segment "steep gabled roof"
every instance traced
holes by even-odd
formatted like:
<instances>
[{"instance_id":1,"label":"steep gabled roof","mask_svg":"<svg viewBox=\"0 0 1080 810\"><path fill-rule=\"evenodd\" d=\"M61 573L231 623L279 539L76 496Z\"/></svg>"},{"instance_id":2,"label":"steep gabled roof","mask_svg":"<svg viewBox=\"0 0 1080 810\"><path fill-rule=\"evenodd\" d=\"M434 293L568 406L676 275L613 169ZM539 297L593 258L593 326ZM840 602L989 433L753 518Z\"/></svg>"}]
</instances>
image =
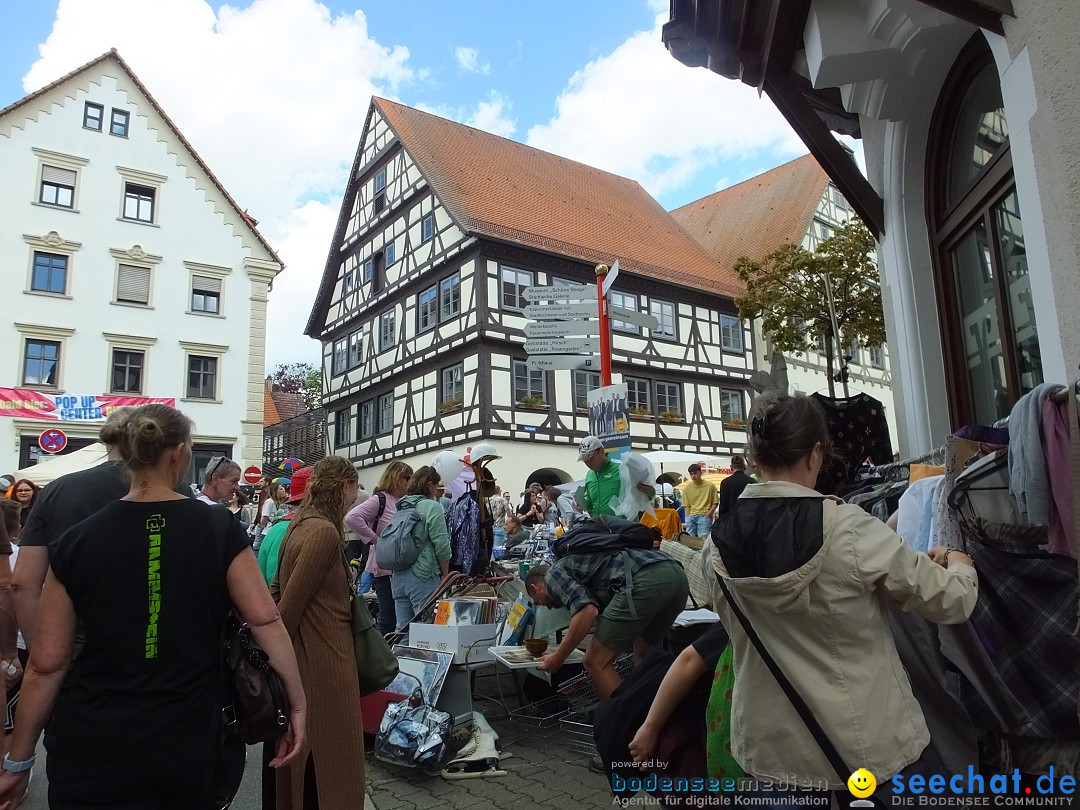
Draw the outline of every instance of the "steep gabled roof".
<instances>
[{"instance_id":1,"label":"steep gabled roof","mask_svg":"<svg viewBox=\"0 0 1080 810\"><path fill-rule=\"evenodd\" d=\"M452 217L464 231L592 263L617 259L625 270L662 281L725 296L739 295L742 286L730 270L720 267L637 182L378 97L372 102L384 117Z\"/></svg>"},{"instance_id":2,"label":"steep gabled roof","mask_svg":"<svg viewBox=\"0 0 1080 810\"><path fill-rule=\"evenodd\" d=\"M672 211L671 216L711 254L721 267L731 273L738 258L745 256L759 259L786 243L801 245L828 182L828 176L812 155L808 154L748 180Z\"/></svg>"},{"instance_id":3,"label":"steep gabled roof","mask_svg":"<svg viewBox=\"0 0 1080 810\"><path fill-rule=\"evenodd\" d=\"M215 175L172 121L146 87L114 48L23 98L0 110L0 119L35 100L86 71L110 60L116 63L137 87L176 137L183 145L198 165L238 215L258 241L266 250L273 260L283 268L284 264L273 249L257 229L254 219L244 211L230 195Z\"/></svg>"}]
</instances>

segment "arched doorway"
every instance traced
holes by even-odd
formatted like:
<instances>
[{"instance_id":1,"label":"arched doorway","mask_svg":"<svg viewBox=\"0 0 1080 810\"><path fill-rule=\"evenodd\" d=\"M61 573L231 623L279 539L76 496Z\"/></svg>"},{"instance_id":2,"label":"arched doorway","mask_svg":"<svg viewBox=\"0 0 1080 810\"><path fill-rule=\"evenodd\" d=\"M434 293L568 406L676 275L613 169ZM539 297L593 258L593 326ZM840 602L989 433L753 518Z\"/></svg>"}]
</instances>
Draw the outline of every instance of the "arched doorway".
<instances>
[{"instance_id":1,"label":"arched doorway","mask_svg":"<svg viewBox=\"0 0 1080 810\"><path fill-rule=\"evenodd\" d=\"M541 484L542 487L553 486L569 483L575 479L565 471L557 468L541 468L532 472L526 479L526 487L534 482Z\"/></svg>"}]
</instances>

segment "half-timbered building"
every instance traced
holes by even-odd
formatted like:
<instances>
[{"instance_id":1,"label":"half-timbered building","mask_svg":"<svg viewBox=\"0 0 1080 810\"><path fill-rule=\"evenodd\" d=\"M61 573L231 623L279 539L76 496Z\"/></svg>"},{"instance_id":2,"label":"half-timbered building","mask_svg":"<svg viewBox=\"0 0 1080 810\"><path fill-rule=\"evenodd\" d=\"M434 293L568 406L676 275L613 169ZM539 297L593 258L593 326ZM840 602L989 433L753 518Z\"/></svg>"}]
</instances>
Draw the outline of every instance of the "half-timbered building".
<instances>
[{"instance_id":1,"label":"half-timbered building","mask_svg":"<svg viewBox=\"0 0 1080 810\"><path fill-rule=\"evenodd\" d=\"M732 270L741 256L760 259L787 243L799 245L811 252L840 225L854 216L853 209L813 156L808 154L757 176L672 211L672 217L724 267ZM867 393L883 403L894 447L897 440L896 416L893 402L889 354L886 346L861 346L855 342L845 348L849 393ZM824 392L829 386L824 340L813 340L803 352L786 355L790 390L794 393ZM755 364L762 370L770 370L772 348L756 320L752 325L756 340ZM843 391L838 382L835 390Z\"/></svg>"},{"instance_id":2,"label":"half-timbered building","mask_svg":"<svg viewBox=\"0 0 1080 810\"><path fill-rule=\"evenodd\" d=\"M611 294L614 304L654 314L661 325L653 331L614 321L613 380L629 385L634 446L726 455L742 447L755 339L734 316L738 279L712 259L638 183L377 97L369 110L307 332L323 343L329 449L372 471L361 478L372 485L384 464L396 458L423 465L442 448L462 451L483 438L495 442L504 456L495 469L502 485L516 492L527 480L570 481L585 472L576 459L576 444L588 431L586 395L601 382L598 370L531 371L524 346L526 287L595 282L595 264L619 259L622 270Z\"/></svg>"}]
</instances>

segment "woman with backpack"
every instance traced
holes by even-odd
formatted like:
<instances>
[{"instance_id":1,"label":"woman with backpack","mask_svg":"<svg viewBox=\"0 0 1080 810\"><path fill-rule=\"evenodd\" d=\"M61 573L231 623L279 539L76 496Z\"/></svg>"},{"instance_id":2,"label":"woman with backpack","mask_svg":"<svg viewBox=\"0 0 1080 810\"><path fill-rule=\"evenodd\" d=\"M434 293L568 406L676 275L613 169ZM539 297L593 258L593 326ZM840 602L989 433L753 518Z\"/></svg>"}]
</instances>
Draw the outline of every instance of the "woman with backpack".
<instances>
[{"instance_id":1,"label":"woman with backpack","mask_svg":"<svg viewBox=\"0 0 1080 810\"><path fill-rule=\"evenodd\" d=\"M375 548L378 536L386 527L396 512L399 499L406 495L413 472L411 466L399 461L395 461L386 466L373 495L347 513L345 523L365 545L370 545L365 572L371 574L374 589L378 599L377 625L380 633L386 635L396 629L395 603L391 585L391 571L379 567L376 562Z\"/></svg>"},{"instance_id":2,"label":"woman with backpack","mask_svg":"<svg viewBox=\"0 0 1080 810\"><path fill-rule=\"evenodd\" d=\"M443 508L436 499L441 485L439 473L432 467L424 466L415 471L411 479L407 495L397 503L398 512L409 509L416 510L418 520L412 526L412 536L418 550L418 556L411 566L392 572L391 587L394 600L398 632L404 630L421 607L434 592L442 578L448 573L451 547Z\"/></svg>"}]
</instances>

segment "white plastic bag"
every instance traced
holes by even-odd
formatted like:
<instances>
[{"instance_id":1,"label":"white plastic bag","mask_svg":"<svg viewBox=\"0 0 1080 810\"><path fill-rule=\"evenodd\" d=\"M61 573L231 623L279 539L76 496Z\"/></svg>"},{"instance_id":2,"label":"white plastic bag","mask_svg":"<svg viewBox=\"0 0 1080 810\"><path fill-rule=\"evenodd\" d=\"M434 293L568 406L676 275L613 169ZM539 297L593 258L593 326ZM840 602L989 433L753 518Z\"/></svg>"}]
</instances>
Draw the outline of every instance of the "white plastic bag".
<instances>
[{"instance_id":1,"label":"white plastic bag","mask_svg":"<svg viewBox=\"0 0 1080 810\"><path fill-rule=\"evenodd\" d=\"M650 461L640 454L631 453L621 458L620 469L620 490L618 498L611 503L611 507L617 516L634 521L643 512L655 517L652 498L637 489L637 485L643 483L654 487L655 473Z\"/></svg>"}]
</instances>

